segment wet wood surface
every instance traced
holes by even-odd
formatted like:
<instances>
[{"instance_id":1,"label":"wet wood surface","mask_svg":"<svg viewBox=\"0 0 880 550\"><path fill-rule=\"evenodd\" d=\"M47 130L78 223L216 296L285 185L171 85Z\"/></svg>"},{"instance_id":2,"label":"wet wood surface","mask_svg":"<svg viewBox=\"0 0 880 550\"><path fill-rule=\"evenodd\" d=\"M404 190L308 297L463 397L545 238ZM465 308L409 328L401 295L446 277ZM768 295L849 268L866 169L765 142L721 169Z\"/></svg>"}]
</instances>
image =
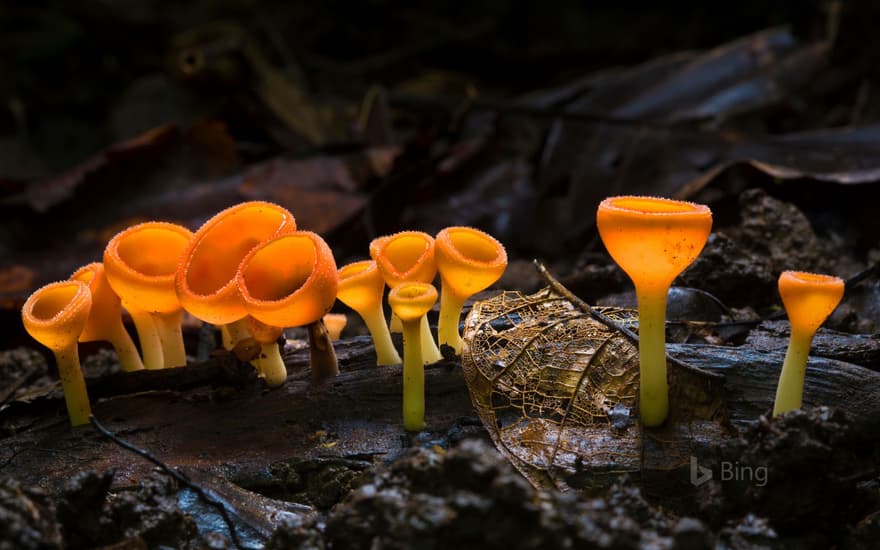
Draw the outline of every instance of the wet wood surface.
<instances>
[{"instance_id":1,"label":"wet wood surface","mask_svg":"<svg viewBox=\"0 0 880 550\"><path fill-rule=\"evenodd\" d=\"M289 376L285 386L270 391L259 381L234 375L214 381L217 386L204 385L185 390L161 389L144 382L139 391L98 399L92 410L104 425L122 438L150 452L167 464L231 479L255 478L266 474L269 464L285 459L331 457L375 461L389 460L411 445L430 444L433 439L442 439L460 418L475 415L460 368L454 363L440 363L426 368L427 432L414 436L403 431L401 423L401 367L377 367L369 338L355 337L337 343L341 376L319 387L309 384L307 349L286 354ZM154 466L103 438L89 426L69 427L59 398L48 404L9 407L0 414L5 425L15 431L0 440L0 473L55 490L77 471L115 469L117 485L134 484ZM725 376L724 389L731 421L740 427L770 411L784 350L759 351L748 345L735 348L702 345L672 344L669 352L693 365ZM807 371L804 405L834 405L861 419L876 423L880 417L880 372L838 360L811 356ZM204 365L184 368L204 372L247 373L248 366L236 364L230 357L214 357ZM104 380L91 384L97 394L113 393ZM169 377L168 373L143 373L143 379ZM138 388L130 383L125 392Z\"/></svg>"}]
</instances>

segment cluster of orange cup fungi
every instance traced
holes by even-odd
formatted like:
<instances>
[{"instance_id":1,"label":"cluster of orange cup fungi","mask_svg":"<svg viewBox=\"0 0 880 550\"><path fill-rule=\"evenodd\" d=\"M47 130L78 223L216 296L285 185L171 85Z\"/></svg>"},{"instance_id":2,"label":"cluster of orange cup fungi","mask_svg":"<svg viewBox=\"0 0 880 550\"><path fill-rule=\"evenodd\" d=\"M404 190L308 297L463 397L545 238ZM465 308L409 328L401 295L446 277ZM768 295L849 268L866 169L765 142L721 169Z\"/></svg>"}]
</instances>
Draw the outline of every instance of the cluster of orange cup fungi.
<instances>
[{"instance_id":1,"label":"cluster of orange cup fungi","mask_svg":"<svg viewBox=\"0 0 880 550\"><path fill-rule=\"evenodd\" d=\"M402 362L392 342L389 327L386 323L382 303L386 284L389 288L388 300L393 316L400 324L404 342L403 375L403 406L404 428L414 431L424 429L424 365L438 362L442 357L426 316L438 300L438 292L432 284L439 271L441 283L438 337L440 345L449 345L457 355L461 353L459 321L463 305L467 298L487 288L501 277L507 265L507 256L503 245L487 233L468 227L450 227L440 231L435 238L423 232L407 231L377 238L370 243L369 252L372 259L349 264L339 269L339 288L337 298L357 312L363 319L373 339L379 365L396 364Z\"/></svg>"},{"instance_id":2,"label":"cluster of orange cup fungi","mask_svg":"<svg viewBox=\"0 0 880 550\"><path fill-rule=\"evenodd\" d=\"M386 282L396 297L388 300L404 324L404 421L406 429L421 429L424 425L423 365L441 359L425 316L438 297L431 284L439 269L443 287L440 320L440 341L460 352L458 321L464 299L497 281L507 264L503 246L487 234L471 228L455 227L442 230L436 240L424 233L404 232L375 240L369 249L374 260L353 263L338 270L332 251L318 234L298 230L292 213L269 202L252 201L233 206L212 217L194 233L179 225L163 222L142 223L125 229L109 241L101 263L92 263L76 271L69 280L47 285L32 293L21 311L26 331L55 353L71 423L75 426L89 422L90 405L78 357L77 342L104 340L113 343L124 371L186 366L186 358L181 329L182 311L220 327L224 347L230 349L250 337L262 347L253 363L269 386L280 386L288 376L277 343L284 327L306 326L308 330L312 379L316 382L338 374L336 355L323 320L337 298L362 316L374 340L378 365L401 364L385 321L382 303ZM132 316L140 343L141 356L122 323L122 308ZM434 295L429 304L424 298L415 306L414 284L430 288Z\"/></svg>"},{"instance_id":3,"label":"cluster of orange cup fungi","mask_svg":"<svg viewBox=\"0 0 880 550\"><path fill-rule=\"evenodd\" d=\"M315 233L297 230L294 215L276 204L254 201L240 204L218 213L194 233L181 226L160 221L134 225L110 239L101 262L79 268L69 280L46 285L33 293L22 308L23 323L30 334L55 354L72 425L86 424L91 410L78 358L77 342L104 340L113 343L124 371L184 366L186 361L181 330L182 311L222 328L224 347L231 349L244 338L253 338L262 348L254 364L269 386L282 385L287 375L277 343L284 327L308 326L312 378L315 382L339 374L335 353L322 320L337 298L361 315L374 341L378 365L403 364L403 417L406 430L424 429L424 366L442 359L426 316L440 298L438 341L461 354L459 320L465 299L497 282L507 266L506 249L490 235L469 227L447 227L434 237L415 230L377 238L369 245L371 258L338 268L329 246ZM664 424L669 411L665 345L666 296L673 280L700 255L712 227L712 212L704 205L655 197L624 196L605 199L598 208L597 225L605 247L636 286L639 313L640 419L646 427ZM779 278L779 290L791 323L791 336L777 391L774 415L800 408L807 358L813 335L843 297L844 283L838 277L786 270ZM386 284L391 289L387 300L404 339L403 362L394 346L382 307ZM140 341L143 361L122 323L122 307L132 316ZM432 284L439 272L441 293Z\"/></svg>"},{"instance_id":4,"label":"cluster of orange cup fungi","mask_svg":"<svg viewBox=\"0 0 880 550\"><path fill-rule=\"evenodd\" d=\"M708 206L663 198L636 196L621 196L606 198L598 207L597 226L602 240L611 256L632 280L636 289L639 317L640 392L639 409L641 422L647 426L659 426L665 422L669 411L665 343L665 321L667 294L673 280L696 259L707 241L712 226L712 215ZM836 307L843 295L844 283L837 277L786 270L779 278L779 290L791 324L791 337L780 377L773 414L781 414L800 407L807 359L812 338L818 328Z\"/></svg>"}]
</instances>

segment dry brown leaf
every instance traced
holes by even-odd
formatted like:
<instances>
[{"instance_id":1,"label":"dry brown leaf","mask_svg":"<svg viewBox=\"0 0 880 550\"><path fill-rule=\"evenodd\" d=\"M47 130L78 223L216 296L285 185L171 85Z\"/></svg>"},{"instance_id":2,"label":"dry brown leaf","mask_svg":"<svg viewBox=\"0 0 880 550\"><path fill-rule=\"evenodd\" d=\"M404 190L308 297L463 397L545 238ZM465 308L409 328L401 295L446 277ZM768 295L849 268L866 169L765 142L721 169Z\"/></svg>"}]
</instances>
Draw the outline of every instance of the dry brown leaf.
<instances>
[{"instance_id":1,"label":"dry brown leaf","mask_svg":"<svg viewBox=\"0 0 880 550\"><path fill-rule=\"evenodd\" d=\"M592 484L621 472L671 470L682 467L709 442L724 437L724 406L717 383L710 376L670 365L670 416L664 428L644 430L638 420L638 350L625 336L590 317L546 288L530 296L508 291L488 300L475 303L465 322L462 364L475 409L496 445L534 486L566 488L580 485L588 478ZM600 311L622 324L633 325L634 313L630 310L607 308Z\"/></svg>"}]
</instances>

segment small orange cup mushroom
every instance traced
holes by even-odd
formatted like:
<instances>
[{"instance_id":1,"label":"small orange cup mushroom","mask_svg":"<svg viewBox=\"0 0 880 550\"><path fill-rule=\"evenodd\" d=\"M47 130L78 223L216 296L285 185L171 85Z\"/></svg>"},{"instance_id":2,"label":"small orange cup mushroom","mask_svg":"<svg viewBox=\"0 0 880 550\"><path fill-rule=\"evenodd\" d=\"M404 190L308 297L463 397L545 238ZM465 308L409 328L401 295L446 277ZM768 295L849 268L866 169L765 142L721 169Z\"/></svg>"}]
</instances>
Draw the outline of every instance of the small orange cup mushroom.
<instances>
[{"instance_id":1,"label":"small orange cup mushroom","mask_svg":"<svg viewBox=\"0 0 880 550\"><path fill-rule=\"evenodd\" d=\"M36 340L50 349L54 353L65 397L69 417L72 427L88 423L91 410L85 382L79 361L77 341L88 321L92 300L88 285L81 281L70 280L49 284L35 291L28 299L22 308L22 318L25 329Z\"/></svg>"},{"instance_id":2,"label":"small orange cup mushroom","mask_svg":"<svg viewBox=\"0 0 880 550\"><path fill-rule=\"evenodd\" d=\"M327 330L329 336L332 341L340 340L341 335L347 324L347 315L343 313L329 313L324 315L323 322Z\"/></svg>"},{"instance_id":3,"label":"small orange cup mushroom","mask_svg":"<svg viewBox=\"0 0 880 550\"><path fill-rule=\"evenodd\" d=\"M434 239L426 233L415 231L404 231L386 237L378 244L375 254L375 262L386 283L393 289L401 284L414 282L431 283L435 278L437 271ZM422 356L426 365L442 360L442 356L434 340L426 314L421 320Z\"/></svg>"},{"instance_id":4,"label":"small orange cup mushroom","mask_svg":"<svg viewBox=\"0 0 880 550\"><path fill-rule=\"evenodd\" d=\"M668 416L668 389L665 348L665 322L667 295L672 282L682 271L696 259L706 242L712 226L712 215L708 206L662 198L634 196L610 197L602 201L597 211L597 226L602 240L611 256L633 281L636 289L639 317L640 396L639 406L641 422L646 426L660 426Z\"/></svg>"},{"instance_id":5,"label":"small orange cup mushroom","mask_svg":"<svg viewBox=\"0 0 880 550\"><path fill-rule=\"evenodd\" d=\"M110 286L105 276L103 264L96 262L87 265L74 272L70 279L84 282L89 286L92 302L89 318L79 338L79 342L106 341L111 343L117 353L123 371L129 372L144 369L143 364L134 343L122 323L122 308L120 299Z\"/></svg>"},{"instance_id":6,"label":"small orange cup mushroom","mask_svg":"<svg viewBox=\"0 0 880 550\"><path fill-rule=\"evenodd\" d=\"M277 237L254 248L241 263L236 276L237 286L246 306L248 314L264 324L275 327L308 326L312 380L316 382L338 375L338 366L334 349L322 321L336 299L338 280L336 264L332 252L324 240L316 234L308 231L298 231Z\"/></svg>"},{"instance_id":7,"label":"small orange cup mushroom","mask_svg":"<svg viewBox=\"0 0 880 550\"><path fill-rule=\"evenodd\" d=\"M441 280L440 314L438 328L438 343L449 345L460 355L462 342L459 331L459 324L461 313L465 300L476 293L486 289L500 278L507 266L507 256L504 246L489 234L473 228L460 226L446 228L439 232L435 239L435 257Z\"/></svg>"},{"instance_id":8,"label":"small orange cup mushroom","mask_svg":"<svg viewBox=\"0 0 880 550\"><path fill-rule=\"evenodd\" d=\"M415 282L398 284L389 292L389 302L392 309L399 317L403 325L404 347L403 380L403 414L404 428L409 431L419 431L425 428L424 369L424 361L422 355L421 321L437 301L438 293L432 284Z\"/></svg>"},{"instance_id":9,"label":"small orange cup mushroom","mask_svg":"<svg viewBox=\"0 0 880 550\"><path fill-rule=\"evenodd\" d=\"M783 414L801 407L807 360L813 336L820 326L834 310L842 298L845 287L844 281L837 277L827 275L785 270L779 277L778 288L791 325L790 339L779 380L774 405L773 416Z\"/></svg>"},{"instance_id":10,"label":"small orange cup mushroom","mask_svg":"<svg viewBox=\"0 0 880 550\"><path fill-rule=\"evenodd\" d=\"M386 324L382 304L385 282L373 260L366 260L348 264L338 270L339 284L336 298L354 310L363 318L373 340L379 366L399 364L403 362L393 344L388 327Z\"/></svg>"},{"instance_id":11,"label":"small orange cup mushroom","mask_svg":"<svg viewBox=\"0 0 880 550\"><path fill-rule=\"evenodd\" d=\"M133 318L140 338L146 368L151 369L186 366L186 358L181 329L182 307L175 291L175 274L182 254L194 235L186 228L177 224L162 222L145 222L131 227L119 233L111 239L104 251L103 263L106 276L111 286Z\"/></svg>"},{"instance_id":12,"label":"small orange cup mushroom","mask_svg":"<svg viewBox=\"0 0 880 550\"><path fill-rule=\"evenodd\" d=\"M184 308L198 319L223 327L224 345L228 350L233 348L237 341L248 336L246 317L247 311L236 283L236 274L244 257L258 245L270 239L296 230L295 219L289 211L275 204L261 201L251 201L236 205L220 212L203 224L196 232L190 244L184 252L175 279L177 293Z\"/></svg>"}]
</instances>

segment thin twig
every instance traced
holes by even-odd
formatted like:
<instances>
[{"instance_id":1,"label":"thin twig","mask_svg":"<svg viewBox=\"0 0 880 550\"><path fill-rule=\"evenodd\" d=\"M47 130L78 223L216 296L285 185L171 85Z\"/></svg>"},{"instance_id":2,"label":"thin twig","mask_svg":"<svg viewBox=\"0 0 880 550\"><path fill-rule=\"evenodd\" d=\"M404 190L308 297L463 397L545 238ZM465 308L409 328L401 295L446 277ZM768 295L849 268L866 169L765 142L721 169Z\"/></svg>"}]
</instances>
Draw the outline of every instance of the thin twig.
<instances>
[{"instance_id":1,"label":"thin twig","mask_svg":"<svg viewBox=\"0 0 880 550\"><path fill-rule=\"evenodd\" d=\"M639 340L638 335L595 309L575 295L550 274L549 270L538 260L534 260L534 264L541 275L553 291L607 327L620 333L638 347ZM676 358L666 353L666 360L681 368L701 374L716 379L723 379L723 375L705 371Z\"/></svg>"},{"instance_id":2,"label":"thin twig","mask_svg":"<svg viewBox=\"0 0 880 550\"><path fill-rule=\"evenodd\" d=\"M238 536L233 523L224 504L218 500L214 496L192 481L184 474L177 469L167 465L147 451L139 448L128 442L118 437L107 429L92 415L88 418L92 426L102 435L121 447L138 455L154 464L180 484L190 489L208 504L217 509L226 524L235 547L241 549L242 544Z\"/></svg>"}]
</instances>

